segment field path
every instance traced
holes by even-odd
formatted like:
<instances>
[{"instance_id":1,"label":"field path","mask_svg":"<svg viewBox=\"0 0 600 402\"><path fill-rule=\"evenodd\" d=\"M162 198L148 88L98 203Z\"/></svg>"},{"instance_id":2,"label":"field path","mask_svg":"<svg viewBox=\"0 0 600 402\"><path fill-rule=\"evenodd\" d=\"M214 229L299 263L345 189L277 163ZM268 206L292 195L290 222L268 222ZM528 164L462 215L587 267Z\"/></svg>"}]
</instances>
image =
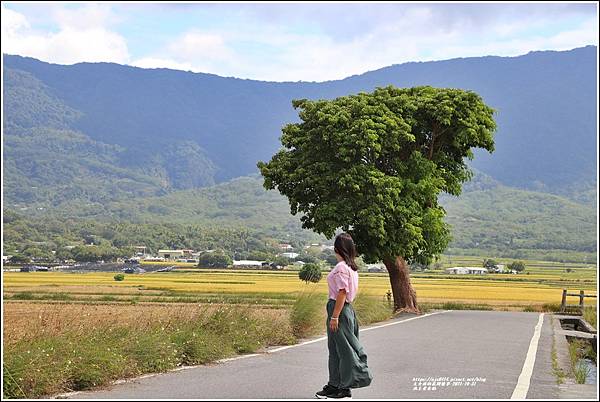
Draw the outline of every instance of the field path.
<instances>
[{"instance_id":1,"label":"field path","mask_svg":"<svg viewBox=\"0 0 600 402\"><path fill-rule=\"evenodd\" d=\"M366 350L374 378L370 387L353 390L353 398L358 399L460 398L519 399L550 399L558 397L558 387L552 373L551 356L552 332L550 316L537 313L482 311L439 311L420 316L405 316L361 329L360 337ZM144 377L110 386L103 390L70 394L70 398L116 399L141 398L145 399L168 398L201 399L205 398L244 399L313 399L315 391L320 390L327 380L327 343L322 337L305 343L282 348L272 348L265 352L183 370ZM429 376L441 384L425 386L419 389L418 380L426 381Z\"/></svg>"}]
</instances>

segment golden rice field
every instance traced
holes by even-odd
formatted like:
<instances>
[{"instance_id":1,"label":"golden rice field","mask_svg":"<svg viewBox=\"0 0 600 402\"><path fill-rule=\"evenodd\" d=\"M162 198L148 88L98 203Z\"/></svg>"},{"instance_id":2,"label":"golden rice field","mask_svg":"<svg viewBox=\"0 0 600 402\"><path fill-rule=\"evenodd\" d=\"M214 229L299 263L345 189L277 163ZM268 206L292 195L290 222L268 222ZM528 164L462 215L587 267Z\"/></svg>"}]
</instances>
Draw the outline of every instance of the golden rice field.
<instances>
[{"instance_id":1,"label":"golden rice field","mask_svg":"<svg viewBox=\"0 0 600 402\"><path fill-rule=\"evenodd\" d=\"M117 282L113 279L114 273L20 272L3 272L3 292L5 300L36 300L117 302L121 301L152 302L199 302L222 298L245 302L277 306L292 301L295 296L309 289L325 295L327 291L326 281L307 285L298 279L297 272L281 271L217 271L198 269L184 269L161 273L129 274L123 282ZM439 274L412 274L412 281L421 302L450 302L477 303L500 306L526 306L534 304L560 303L562 288L567 288L571 291L583 290L587 293L596 294L596 268L574 268L574 272L566 273L562 269L542 267L536 270L528 267L529 274L509 275L462 276L451 277ZM385 294L390 288L387 274L360 273L360 293L383 299ZM570 298L568 303L575 303L577 298Z\"/></svg>"}]
</instances>

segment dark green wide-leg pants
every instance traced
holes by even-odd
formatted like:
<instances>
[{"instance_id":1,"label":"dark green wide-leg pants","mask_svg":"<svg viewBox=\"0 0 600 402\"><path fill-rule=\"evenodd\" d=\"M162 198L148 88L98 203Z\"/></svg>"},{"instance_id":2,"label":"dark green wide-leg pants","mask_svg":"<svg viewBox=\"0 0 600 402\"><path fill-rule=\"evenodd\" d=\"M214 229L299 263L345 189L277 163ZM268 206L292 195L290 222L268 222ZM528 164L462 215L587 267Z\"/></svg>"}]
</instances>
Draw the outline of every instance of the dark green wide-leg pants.
<instances>
[{"instance_id":1,"label":"dark green wide-leg pants","mask_svg":"<svg viewBox=\"0 0 600 402\"><path fill-rule=\"evenodd\" d=\"M342 389L359 388L369 386L372 380L372 376L367 365L367 356L362 346L359 341L359 328L355 312L351 304L345 303L339 317L339 323L338 330L334 332L330 329L329 323L335 306L335 300L330 299L327 304L327 330L329 357L328 363L329 371L329 385Z\"/></svg>"}]
</instances>

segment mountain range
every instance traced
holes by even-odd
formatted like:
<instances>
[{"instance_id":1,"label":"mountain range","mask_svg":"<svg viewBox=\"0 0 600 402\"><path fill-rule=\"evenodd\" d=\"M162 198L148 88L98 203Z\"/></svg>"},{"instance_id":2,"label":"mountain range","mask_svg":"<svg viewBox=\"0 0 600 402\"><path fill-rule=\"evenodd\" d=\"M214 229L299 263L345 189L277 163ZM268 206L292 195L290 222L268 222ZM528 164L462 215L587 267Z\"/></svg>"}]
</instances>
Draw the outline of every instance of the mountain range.
<instances>
[{"instance_id":1,"label":"mountain range","mask_svg":"<svg viewBox=\"0 0 600 402\"><path fill-rule=\"evenodd\" d=\"M465 198L469 192L495 192L509 198L527 194L532 203L536 194L545 198L544 205L560 204L561 211L582 208L581 219L586 221L583 241L573 248L589 250L597 232L587 227L596 221L597 177L597 47L587 46L567 51L539 51L516 57L473 57L431 62L404 63L335 81L319 82L267 82L165 69L144 69L110 63L51 64L27 57L3 55L3 115L4 207L36 214L49 210L66 211L77 216L107 219L119 215L113 207L127 205L120 219L139 219L150 212L127 214L157 200L182 199L192 202L189 197L202 189L216 189L240 177L250 176L252 191L259 191L256 162L268 160L280 146L281 126L299 120L291 102L294 98L329 99L389 85L404 87L425 85L475 90L496 112L496 149L492 154L476 151L471 165L482 179L477 183L494 182L489 188L466 187ZM460 211L455 224L462 225L461 214L470 214L467 198L453 201L447 197L449 211ZM168 203L154 209L156 216L167 215ZM477 205L488 203L500 201L480 197ZM550 207L545 213L558 217L563 215ZM473 241L460 247L477 247ZM464 207L451 209L457 202Z\"/></svg>"}]
</instances>

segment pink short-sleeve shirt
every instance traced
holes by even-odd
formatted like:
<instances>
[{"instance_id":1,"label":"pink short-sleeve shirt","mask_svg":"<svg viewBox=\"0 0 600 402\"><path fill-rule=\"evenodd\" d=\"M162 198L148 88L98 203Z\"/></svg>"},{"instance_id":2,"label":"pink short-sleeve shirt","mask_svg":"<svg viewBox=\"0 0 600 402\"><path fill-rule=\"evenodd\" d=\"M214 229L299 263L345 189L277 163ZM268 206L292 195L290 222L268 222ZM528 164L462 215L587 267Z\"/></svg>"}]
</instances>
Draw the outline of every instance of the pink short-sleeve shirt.
<instances>
[{"instance_id":1,"label":"pink short-sleeve shirt","mask_svg":"<svg viewBox=\"0 0 600 402\"><path fill-rule=\"evenodd\" d=\"M343 261L341 261L335 266L327 276L327 280L329 292L329 299L336 299L340 289L346 289L346 297L348 302L352 302L356 296L358 289L358 272L354 270Z\"/></svg>"}]
</instances>

